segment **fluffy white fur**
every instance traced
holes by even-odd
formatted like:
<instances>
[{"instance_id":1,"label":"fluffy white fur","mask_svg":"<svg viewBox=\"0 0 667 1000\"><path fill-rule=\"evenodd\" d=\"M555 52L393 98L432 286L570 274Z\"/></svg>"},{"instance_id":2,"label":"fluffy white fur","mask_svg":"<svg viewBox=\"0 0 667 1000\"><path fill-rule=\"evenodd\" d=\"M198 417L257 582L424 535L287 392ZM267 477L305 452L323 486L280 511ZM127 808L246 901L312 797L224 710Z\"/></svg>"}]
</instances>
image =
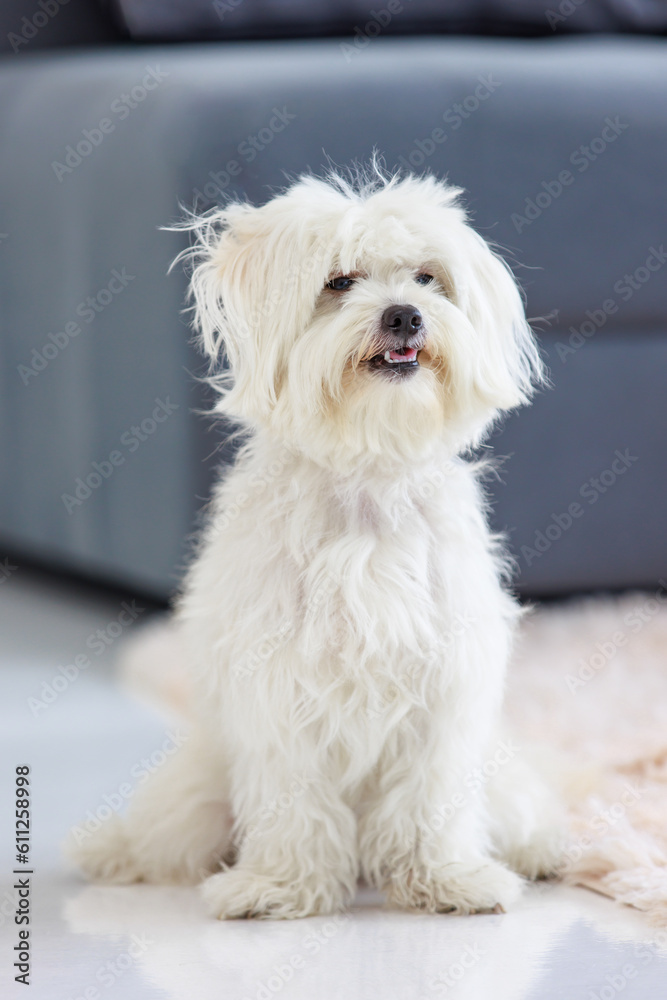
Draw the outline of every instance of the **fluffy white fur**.
<instances>
[{"instance_id":1,"label":"fluffy white fur","mask_svg":"<svg viewBox=\"0 0 667 1000\"><path fill-rule=\"evenodd\" d=\"M133 801L126 818L116 818L76 848L77 861L91 877L115 881L199 881L213 915L295 918L338 910L350 901L360 874L401 907L468 913L510 905L521 889L520 873L533 877L554 870L558 843L545 790L521 758L505 763L491 793L471 793L465 778L497 751L496 729L517 607L502 585L502 552L487 526L476 466L461 458L501 413L525 402L541 373L538 355L511 272L467 224L456 190L432 178L385 178L376 170L363 179L305 177L262 207L233 203L194 221L192 290L202 347L216 365L224 350L229 370L212 378L220 393L216 409L245 428L248 440L217 489L206 529L177 610L198 692L192 738ZM381 315L391 304L411 304L423 314L425 336L417 369L406 376L374 369L366 360L384 350ZM349 291L333 292L325 286L336 275L355 275ZM425 286L414 281L423 272L435 279Z\"/></svg>"}]
</instances>

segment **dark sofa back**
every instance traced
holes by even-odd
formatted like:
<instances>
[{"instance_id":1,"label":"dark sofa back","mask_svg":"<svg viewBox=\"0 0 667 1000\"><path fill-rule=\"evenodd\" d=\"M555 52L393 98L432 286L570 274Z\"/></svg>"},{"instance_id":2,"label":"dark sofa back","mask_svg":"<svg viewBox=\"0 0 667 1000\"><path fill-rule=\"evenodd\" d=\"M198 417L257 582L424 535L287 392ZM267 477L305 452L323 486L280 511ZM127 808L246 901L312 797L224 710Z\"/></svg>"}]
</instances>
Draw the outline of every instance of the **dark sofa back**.
<instances>
[{"instance_id":1,"label":"dark sofa back","mask_svg":"<svg viewBox=\"0 0 667 1000\"><path fill-rule=\"evenodd\" d=\"M15 55L46 48L62 48L70 46L91 46L117 43L127 37L120 20L116 18L109 4L99 0L2 0L0 7L0 54Z\"/></svg>"}]
</instances>

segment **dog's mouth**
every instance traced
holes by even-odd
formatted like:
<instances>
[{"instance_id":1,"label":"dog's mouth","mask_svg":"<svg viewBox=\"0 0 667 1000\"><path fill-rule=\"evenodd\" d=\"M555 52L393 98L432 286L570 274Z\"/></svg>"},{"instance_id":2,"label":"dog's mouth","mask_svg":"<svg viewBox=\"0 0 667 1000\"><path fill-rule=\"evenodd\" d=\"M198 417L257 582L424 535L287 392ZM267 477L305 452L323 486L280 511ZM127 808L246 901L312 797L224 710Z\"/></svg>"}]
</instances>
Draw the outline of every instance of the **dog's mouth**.
<instances>
[{"instance_id":1,"label":"dog's mouth","mask_svg":"<svg viewBox=\"0 0 667 1000\"><path fill-rule=\"evenodd\" d=\"M367 364L371 369L398 375L403 375L411 373L419 368L419 346L403 346L396 349L389 349L382 353L377 354L368 359Z\"/></svg>"}]
</instances>

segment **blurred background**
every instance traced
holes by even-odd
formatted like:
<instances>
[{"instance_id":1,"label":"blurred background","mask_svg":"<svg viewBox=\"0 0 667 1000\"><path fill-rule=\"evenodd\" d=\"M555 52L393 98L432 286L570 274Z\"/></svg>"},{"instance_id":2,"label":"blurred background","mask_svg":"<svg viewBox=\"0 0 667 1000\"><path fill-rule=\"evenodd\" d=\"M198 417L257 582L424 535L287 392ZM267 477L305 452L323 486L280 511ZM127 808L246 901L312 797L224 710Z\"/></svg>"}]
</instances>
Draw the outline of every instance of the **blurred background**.
<instances>
[{"instance_id":1,"label":"blurred background","mask_svg":"<svg viewBox=\"0 0 667 1000\"><path fill-rule=\"evenodd\" d=\"M550 651L556 678L544 704L587 719L615 669L627 669L629 693L640 666L664 678L666 562L667 328L667 2L658 0L257 0L3 0L0 21L0 801L11 804L17 765L31 767L31 864L35 866L33 998L108 997L176 997L267 996L270 979L289 957L305 951L303 927L215 926L189 890L85 888L63 869L59 843L74 823L99 824L129 800L137 776L161 766L182 739L179 727L119 688L114 663L125 636L139 628L177 591L216 470L232 458L225 427L208 419L203 362L191 345L182 269L168 270L187 237L164 230L188 208L206 209L233 195L261 204L294 175L381 154L388 168L430 172L463 188L474 226L506 256L525 291L527 308L549 368L551 386L494 432L488 444L500 465L489 483L494 527L506 532L515 562L515 589L525 600L641 590L589 619L586 601L539 631L526 677L548 677ZM513 915L476 917L475 932L489 957L466 976L465 997L534 1000L624 991L628 1000L663 996L667 958L654 947L641 962L631 944L649 934L639 916L581 890L536 886ZM345 931L288 986L290 997L324 996L322 982L338 983L329 995L401 997L440 990L473 938L467 918L424 918L364 909L364 901ZM14 927L10 813L0 888L0 926ZM639 730L662 688L635 682ZM626 705L603 699L612 747ZM635 624L642 633L625 661L618 650ZM154 942L144 956L127 952L136 934ZM614 661L575 704L573 692ZM524 683L513 709L528 716ZM634 970L632 982L618 987L620 968ZM664 744L664 719L652 725Z\"/></svg>"},{"instance_id":2,"label":"blurred background","mask_svg":"<svg viewBox=\"0 0 667 1000\"><path fill-rule=\"evenodd\" d=\"M213 0L5 0L0 17L0 287L2 306L0 549L7 577L13 565L35 566L135 592L163 604L178 586L195 526L217 467L229 459L224 428L207 420L202 361L190 346L182 270L167 271L187 237L160 229L181 217L180 205L204 209L234 194L260 203L295 173L369 158L374 147L392 167L435 173L462 187L477 230L502 249L522 284L553 382L530 409L513 416L489 443L503 460L499 479L491 482L494 526L509 533L519 592L528 597L655 585L665 570L667 292L666 227L667 5L655 0L380 0L371 10L363 0Z\"/></svg>"}]
</instances>

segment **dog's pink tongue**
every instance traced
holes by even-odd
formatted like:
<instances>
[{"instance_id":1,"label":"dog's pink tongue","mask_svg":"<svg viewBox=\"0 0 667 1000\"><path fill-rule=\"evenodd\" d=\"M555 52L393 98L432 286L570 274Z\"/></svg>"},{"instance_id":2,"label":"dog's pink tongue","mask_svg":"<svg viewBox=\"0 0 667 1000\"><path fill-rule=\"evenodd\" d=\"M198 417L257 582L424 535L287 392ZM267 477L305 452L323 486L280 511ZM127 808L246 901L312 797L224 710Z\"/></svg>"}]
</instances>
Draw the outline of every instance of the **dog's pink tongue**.
<instances>
[{"instance_id":1,"label":"dog's pink tongue","mask_svg":"<svg viewBox=\"0 0 667 1000\"><path fill-rule=\"evenodd\" d=\"M390 351L390 359L397 361L411 361L415 359L417 354L417 350L413 348L405 348L401 351Z\"/></svg>"}]
</instances>

